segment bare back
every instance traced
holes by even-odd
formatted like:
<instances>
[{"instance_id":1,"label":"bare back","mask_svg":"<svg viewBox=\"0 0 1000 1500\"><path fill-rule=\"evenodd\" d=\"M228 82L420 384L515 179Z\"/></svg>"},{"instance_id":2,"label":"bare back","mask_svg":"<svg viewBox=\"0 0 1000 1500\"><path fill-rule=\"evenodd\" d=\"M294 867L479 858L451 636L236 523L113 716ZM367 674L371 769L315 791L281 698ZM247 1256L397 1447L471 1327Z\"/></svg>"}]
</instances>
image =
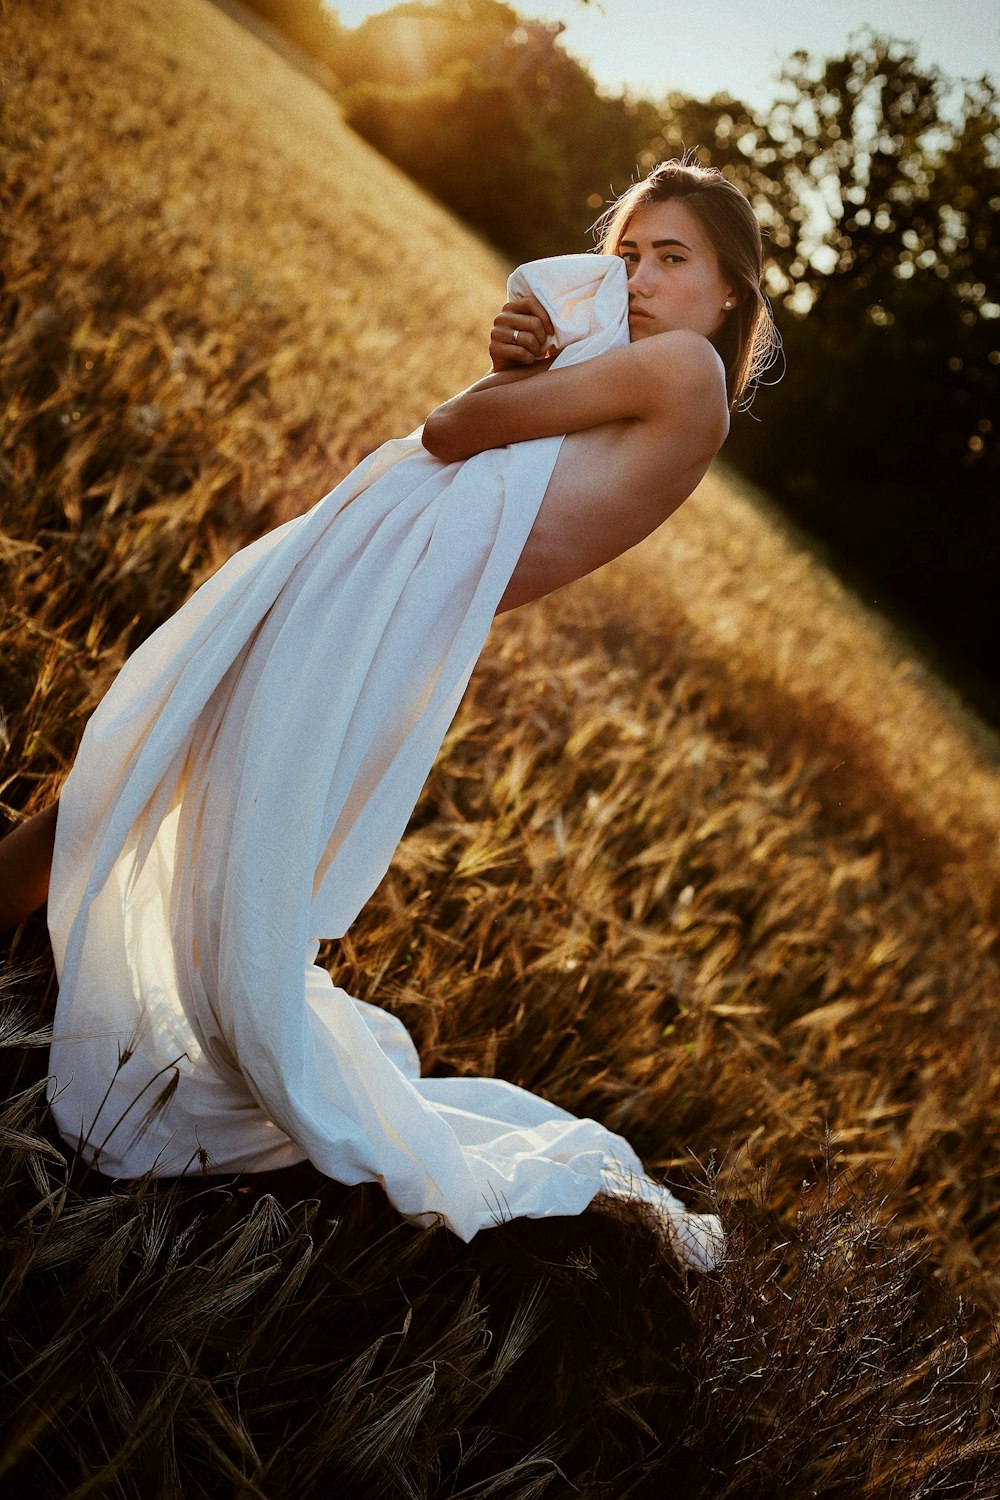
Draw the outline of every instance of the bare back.
<instances>
[{"instance_id":1,"label":"bare back","mask_svg":"<svg viewBox=\"0 0 1000 1500\"><path fill-rule=\"evenodd\" d=\"M515 608L581 577L637 544L659 526L694 489L729 431L725 371L717 352L705 337L689 330L670 330L561 369L530 368L495 373L437 408L423 425L423 443L434 456L445 462L460 461L489 448L566 433L533 526L498 610Z\"/></svg>"},{"instance_id":2,"label":"bare back","mask_svg":"<svg viewBox=\"0 0 1000 1500\"><path fill-rule=\"evenodd\" d=\"M656 422L622 419L565 436L550 480L520 559L498 607L498 613L519 607L591 572L643 540L672 514L698 484L713 457L693 432L689 453L678 452L675 440L668 458L661 430Z\"/></svg>"}]
</instances>

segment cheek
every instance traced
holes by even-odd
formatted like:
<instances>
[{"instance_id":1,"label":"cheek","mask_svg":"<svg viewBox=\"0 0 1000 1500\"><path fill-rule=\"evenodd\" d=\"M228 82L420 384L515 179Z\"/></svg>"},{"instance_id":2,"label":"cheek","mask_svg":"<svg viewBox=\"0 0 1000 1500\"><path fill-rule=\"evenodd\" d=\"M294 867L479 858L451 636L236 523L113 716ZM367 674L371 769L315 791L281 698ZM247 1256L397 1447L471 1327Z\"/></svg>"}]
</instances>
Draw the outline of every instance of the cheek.
<instances>
[{"instance_id":1,"label":"cheek","mask_svg":"<svg viewBox=\"0 0 1000 1500\"><path fill-rule=\"evenodd\" d=\"M713 271L706 271L701 280L701 289L704 295L711 300L720 304L724 299L724 290L719 276Z\"/></svg>"},{"instance_id":2,"label":"cheek","mask_svg":"<svg viewBox=\"0 0 1000 1500\"><path fill-rule=\"evenodd\" d=\"M719 285L717 277L706 277L700 291L700 301L706 312L713 322L721 316L726 294L725 288Z\"/></svg>"}]
</instances>

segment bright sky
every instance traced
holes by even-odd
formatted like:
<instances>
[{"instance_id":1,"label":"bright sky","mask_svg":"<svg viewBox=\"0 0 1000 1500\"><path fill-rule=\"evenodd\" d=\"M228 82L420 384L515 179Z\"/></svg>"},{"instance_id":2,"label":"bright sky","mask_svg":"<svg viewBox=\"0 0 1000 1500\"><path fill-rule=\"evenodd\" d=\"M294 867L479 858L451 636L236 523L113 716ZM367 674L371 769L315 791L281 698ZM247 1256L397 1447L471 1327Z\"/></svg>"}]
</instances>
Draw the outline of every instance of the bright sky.
<instances>
[{"instance_id":1,"label":"bright sky","mask_svg":"<svg viewBox=\"0 0 1000 1500\"><path fill-rule=\"evenodd\" d=\"M851 33L868 24L880 34L915 43L921 64L936 64L951 77L980 77L985 72L1000 83L1000 0L775 0L573 0L512 0L515 9L530 19L561 19L567 27L562 39L565 49L585 63L597 81L617 91L627 87L637 94L658 99L673 87L701 99L723 90L753 106L766 107L773 99L775 74L782 59L800 48L821 57L844 54ZM354 26L369 15L391 8L387 0L328 0L346 25Z\"/></svg>"}]
</instances>

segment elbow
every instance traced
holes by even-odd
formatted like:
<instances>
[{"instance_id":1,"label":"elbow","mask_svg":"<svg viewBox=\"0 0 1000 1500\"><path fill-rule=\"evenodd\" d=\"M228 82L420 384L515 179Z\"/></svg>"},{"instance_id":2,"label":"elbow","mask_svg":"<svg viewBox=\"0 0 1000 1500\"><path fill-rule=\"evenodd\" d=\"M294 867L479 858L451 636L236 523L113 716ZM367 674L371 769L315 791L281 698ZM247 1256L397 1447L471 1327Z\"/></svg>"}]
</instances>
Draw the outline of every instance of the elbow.
<instances>
[{"instance_id":1,"label":"elbow","mask_svg":"<svg viewBox=\"0 0 1000 1500\"><path fill-rule=\"evenodd\" d=\"M444 463L458 462L468 455L459 451L453 425L441 407L434 412L424 422L421 437L422 445L432 456Z\"/></svg>"}]
</instances>

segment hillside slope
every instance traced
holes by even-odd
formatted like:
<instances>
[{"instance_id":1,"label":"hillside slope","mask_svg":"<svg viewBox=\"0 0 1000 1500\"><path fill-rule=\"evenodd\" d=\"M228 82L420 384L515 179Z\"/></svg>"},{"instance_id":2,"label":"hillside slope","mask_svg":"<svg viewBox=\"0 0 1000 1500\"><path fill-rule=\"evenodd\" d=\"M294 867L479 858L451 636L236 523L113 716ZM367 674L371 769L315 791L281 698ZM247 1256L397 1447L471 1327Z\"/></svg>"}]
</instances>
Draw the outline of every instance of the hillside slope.
<instances>
[{"instance_id":1,"label":"hillside slope","mask_svg":"<svg viewBox=\"0 0 1000 1500\"><path fill-rule=\"evenodd\" d=\"M702 650L725 662L735 682L753 680L769 686L808 737L811 721L814 746L835 749L844 796L856 805L879 802L880 789L864 784L873 767L891 790L914 835L970 861L970 876L985 899L996 896L1000 883L1000 740L914 652L903 634L845 588L761 494L726 469L723 462L711 471L697 492L648 546L618 565L629 587L661 589L683 616L684 626ZM842 795L833 784L828 792L835 801Z\"/></svg>"},{"instance_id":2,"label":"hillside slope","mask_svg":"<svg viewBox=\"0 0 1000 1500\"><path fill-rule=\"evenodd\" d=\"M325 956L339 984L403 1016L429 1070L495 1072L617 1128L690 1199L719 1196L734 1248L718 1276L682 1286L647 1225L595 1209L576 1221L502 1225L467 1247L398 1223L376 1190L341 1191L312 1174L171 1198L72 1177L45 1121L42 1050L3 1012L0 1215L10 1372L0 1430L0 1468L18 1466L24 1489L149 1494L322 1495L348 1471L360 1494L663 1494L666 1478L688 1497L977 1497L1000 1493L989 1316L1000 1307L1000 1220L996 1191L1000 966L991 914L999 817L992 755L881 625L720 469L654 539L591 579L498 622L390 873L348 937ZM0 355L2 800L14 818L57 791L87 714L125 654L232 548L326 492L347 466L478 372L505 270L496 257L345 130L329 97L205 0L21 0L2 11L3 346ZM3 985L44 1017L55 983L41 919L14 934ZM983 1314L939 1311L947 1285L977 1298Z\"/></svg>"}]
</instances>

